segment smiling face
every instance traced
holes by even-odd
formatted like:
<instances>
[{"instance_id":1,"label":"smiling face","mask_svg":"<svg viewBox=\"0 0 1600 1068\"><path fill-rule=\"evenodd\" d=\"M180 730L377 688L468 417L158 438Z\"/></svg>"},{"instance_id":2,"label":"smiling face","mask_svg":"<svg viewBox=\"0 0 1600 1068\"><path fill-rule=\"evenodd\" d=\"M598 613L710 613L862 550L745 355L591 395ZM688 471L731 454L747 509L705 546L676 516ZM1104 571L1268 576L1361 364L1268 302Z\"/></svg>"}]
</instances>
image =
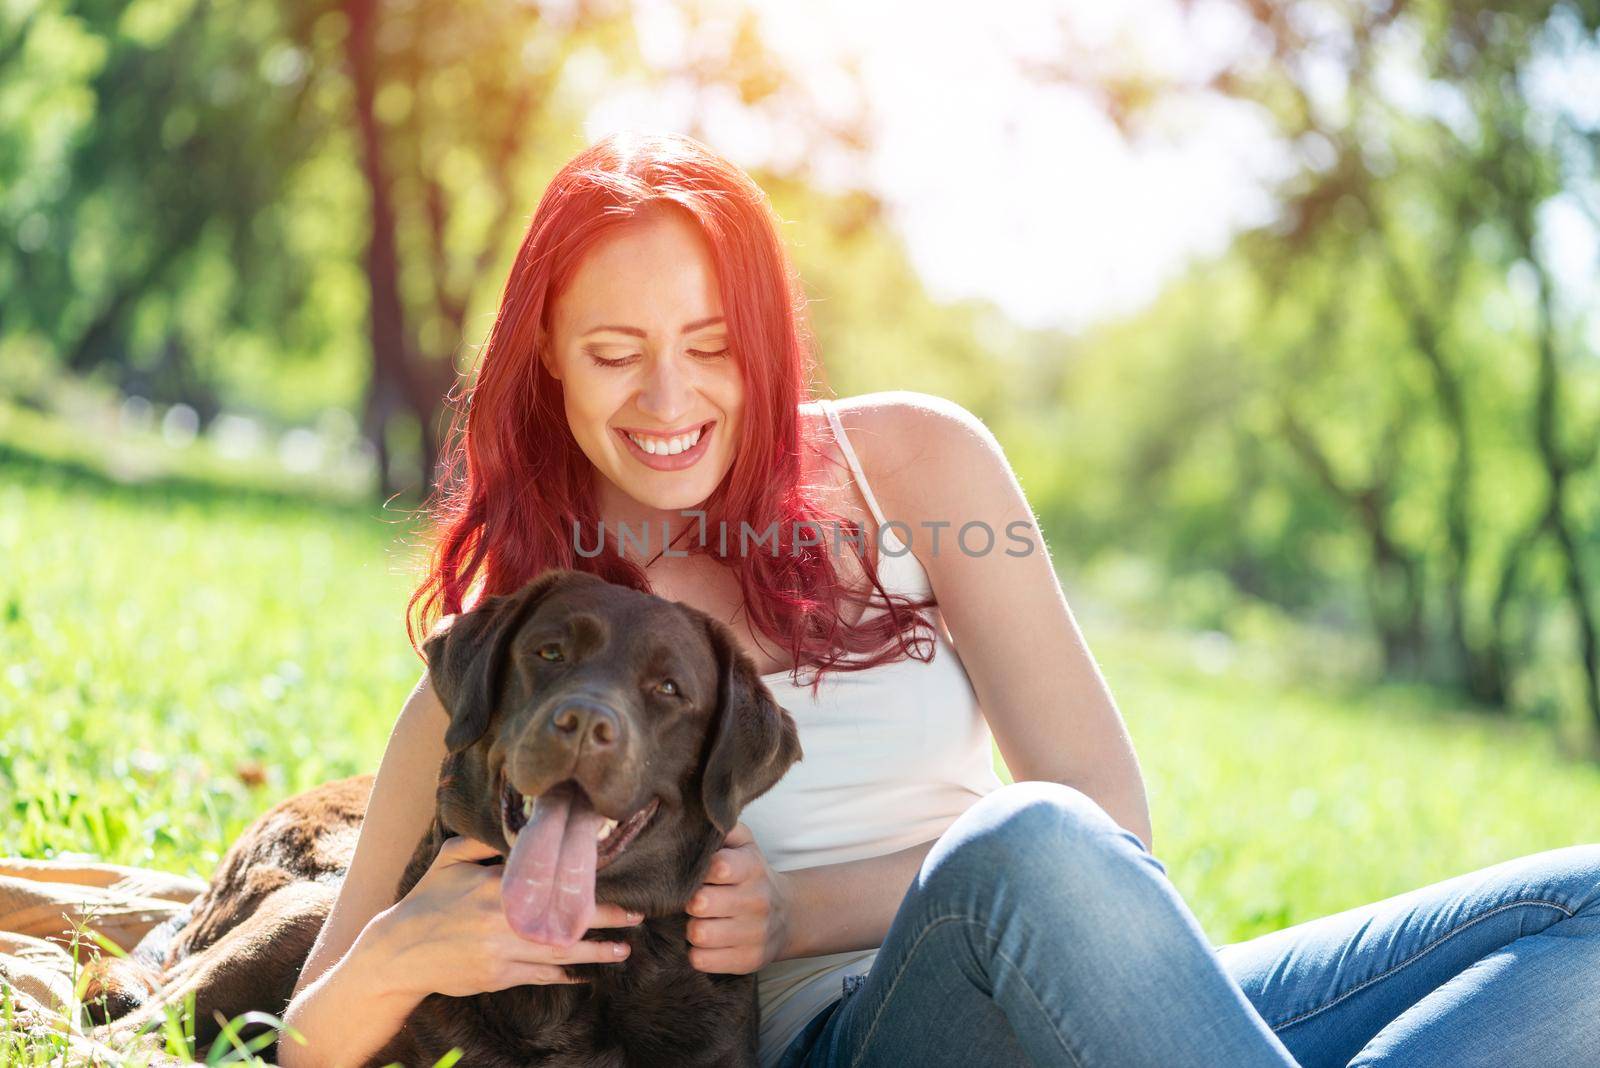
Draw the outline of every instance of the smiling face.
<instances>
[{"instance_id":1,"label":"smiling face","mask_svg":"<svg viewBox=\"0 0 1600 1068\"><path fill-rule=\"evenodd\" d=\"M697 506L710 496L732 466L741 425L745 390L736 354L732 353L711 252L695 223L679 210L662 210L648 214L601 240L585 257L552 310L549 346L543 357L548 371L562 383L566 416L575 439L604 481L596 484L602 511L606 511L607 484L646 508L674 510Z\"/></svg>"}]
</instances>

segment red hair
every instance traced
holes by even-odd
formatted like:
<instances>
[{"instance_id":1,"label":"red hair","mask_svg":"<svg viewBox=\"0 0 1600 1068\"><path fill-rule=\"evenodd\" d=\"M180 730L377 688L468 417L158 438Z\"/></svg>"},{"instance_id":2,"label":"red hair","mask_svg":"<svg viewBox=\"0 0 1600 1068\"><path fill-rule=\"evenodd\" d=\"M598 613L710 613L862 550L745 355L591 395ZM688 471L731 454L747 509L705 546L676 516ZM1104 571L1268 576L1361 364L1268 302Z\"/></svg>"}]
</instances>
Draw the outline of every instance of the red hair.
<instances>
[{"instance_id":1,"label":"red hair","mask_svg":"<svg viewBox=\"0 0 1600 1068\"><path fill-rule=\"evenodd\" d=\"M778 236L777 217L763 191L746 173L692 138L679 135L612 135L575 156L550 182L522 240L464 406L453 409L445 475L425 507L437 535L424 579L408 601L407 631L415 650L440 617L462 612L464 597L480 579L484 596L511 592L550 568L572 568L650 593L645 570L616 551L609 535L598 555L587 556L598 521L590 480L593 467L567 426L560 381L550 375L540 356L549 338L550 311L592 245L654 209L682 210L697 224L711 252L729 336L745 386L744 418L731 469L702 507L708 535L680 548L715 557L736 571L752 629L788 647L795 666L816 668L813 691L828 670L859 670L911 656L932 659L932 630L920 610L936 602L887 594L863 548L852 544L873 591L856 591L841 582L833 564L833 537L797 536L806 520L871 538L871 532L821 507L804 456L827 457L824 430L805 428L797 410L818 370L806 326L804 293ZM766 545L739 553L741 521L762 534L777 521L777 554ZM845 604L886 609L853 625L840 618ZM727 554L718 545L718 523L727 523ZM584 555L575 551L574 531L584 531Z\"/></svg>"}]
</instances>

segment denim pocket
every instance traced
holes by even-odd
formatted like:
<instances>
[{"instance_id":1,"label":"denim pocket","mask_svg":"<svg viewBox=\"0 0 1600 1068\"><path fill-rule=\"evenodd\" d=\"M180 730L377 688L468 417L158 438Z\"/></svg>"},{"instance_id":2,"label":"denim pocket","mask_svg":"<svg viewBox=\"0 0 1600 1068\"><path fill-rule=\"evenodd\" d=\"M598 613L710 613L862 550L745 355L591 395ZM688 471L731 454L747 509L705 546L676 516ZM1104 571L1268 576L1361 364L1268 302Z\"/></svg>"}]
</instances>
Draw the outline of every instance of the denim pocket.
<instances>
[{"instance_id":1,"label":"denim pocket","mask_svg":"<svg viewBox=\"0 0 1600 1068\"><path fill-rule=\"evenodd\" d=\"M847 975L842 978L842 995L841 999L846 998L860 988L867 978L865 974L857 974L855 975Z\"/></svg>"},{"instance_id":2,"label":"denim pocket","mask_svg":"<svg viewBox=\"0 0 1600 1068\"><path fill-rule=\"evenodd\" d=\"M811 1063L812 1048L826 1028L828 1023L844 1002L846 996L831 1001L814 1015L791 1041L780 1057L776 1068L803 1068ZM848 987L852 991L858 987L858 983ZM848 984L848 979L857 977L845 977Z\"/></svg>"}]
</instances>

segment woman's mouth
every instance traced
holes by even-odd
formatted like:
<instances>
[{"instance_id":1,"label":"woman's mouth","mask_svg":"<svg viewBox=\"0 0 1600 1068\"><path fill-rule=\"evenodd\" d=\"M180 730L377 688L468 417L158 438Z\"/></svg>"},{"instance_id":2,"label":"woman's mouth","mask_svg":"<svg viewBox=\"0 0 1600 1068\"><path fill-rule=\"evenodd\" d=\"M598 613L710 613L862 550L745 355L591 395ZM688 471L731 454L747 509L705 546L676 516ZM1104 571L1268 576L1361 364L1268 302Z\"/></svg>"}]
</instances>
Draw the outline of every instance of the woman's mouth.
<instances>
[{"instance_id":1,"label":"woman's mouth","mask_svg":"<svg viewBox=\"0 0 1600 1068\"><path fill-rule=\"evenodd\" d=\"M630 455L652 469L663 471L677 471L693 466L706 452L717 422L712 419L687 432L671 436L663 436L614 428Z\"/></svg>"}]
</instances>

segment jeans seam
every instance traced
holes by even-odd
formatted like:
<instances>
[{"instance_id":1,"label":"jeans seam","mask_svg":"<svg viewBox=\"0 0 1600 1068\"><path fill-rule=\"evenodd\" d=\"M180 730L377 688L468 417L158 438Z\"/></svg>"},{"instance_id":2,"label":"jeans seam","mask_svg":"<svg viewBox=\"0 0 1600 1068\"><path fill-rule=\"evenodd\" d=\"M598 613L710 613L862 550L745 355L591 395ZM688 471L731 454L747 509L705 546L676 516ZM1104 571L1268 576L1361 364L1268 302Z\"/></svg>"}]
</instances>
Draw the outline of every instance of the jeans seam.
<instances>
[{"instance_id":1,"label":"jeans seam","mask_svg":"<svg viewBox=\"0 0 1600 1068\"><path fill-rule=\"evenodd\" d=\"M1457 926L1397 964L1351 988L1325 1004L1272 1026L1274 1032L1298 1023L1331 1008L1375 983L1395 973L1429 953L1455 936L1480 922L1508 909L1532 905L1539 905L1553 908L1562 913L1565 918L1571 918L1575 913L1560 903L1538 899L1523 899L1502 904Z\"/></svg>"},{"instance_id":2,"label":"jeans seam","mask_svg":"<svg viewBox=\"0 0 1600 1068\"><path fill-rule=\"evenodd\" d=\"M1022 985L1047 1021L1051 1020L1049 1014L1027 980L1025 972L995 942L992 951L1014 969L1021 981ZM1049 1028L1064 1053L1076 1068L1083 1068L1083 1062L1068 1045L1052 1021Z\"/></svg>"},{"instance_id":3,"label":"jeans seam","mask_svg":"<svg viewBox=\"0 0 1600 1068\"><path fill-rule=\"evenodd\" d=\"M1021 968L999 949L998 941L982 922L960 914L942 914L931 918L908 949L903 960L873 1017L872 1022L860 1045L856 1057L852 1060L850 1068L858 1068L880 1023L883 1011L891 999L912 957L924 939L937 927L949 922L964 922L977 929L991 943L992 951L1001 957L1023 977L1022 982L1023 987L1045 1015L1044 1007L1028 983ZM1052 1024L1051 1029L1062 1049L1077 1068L1082 1068L1082 1062L1070 1049Z\"/></svg>"},{"instance_id":4,"label":"jeans seam","mask_svg":"<svg viewBox=\"0 0 1600 1068\"><path fill-rule=\"evenodd\" d=\"M938 927L945 923L962 919L960 915L943 915L932 917L907 950L902 962L875 1012L870 1026L851 1062L850 1068L859 1068L882 1017L883 1009L889 1002L903 976L909 962L924 939Z\"/></svg>"}]
</instances>

